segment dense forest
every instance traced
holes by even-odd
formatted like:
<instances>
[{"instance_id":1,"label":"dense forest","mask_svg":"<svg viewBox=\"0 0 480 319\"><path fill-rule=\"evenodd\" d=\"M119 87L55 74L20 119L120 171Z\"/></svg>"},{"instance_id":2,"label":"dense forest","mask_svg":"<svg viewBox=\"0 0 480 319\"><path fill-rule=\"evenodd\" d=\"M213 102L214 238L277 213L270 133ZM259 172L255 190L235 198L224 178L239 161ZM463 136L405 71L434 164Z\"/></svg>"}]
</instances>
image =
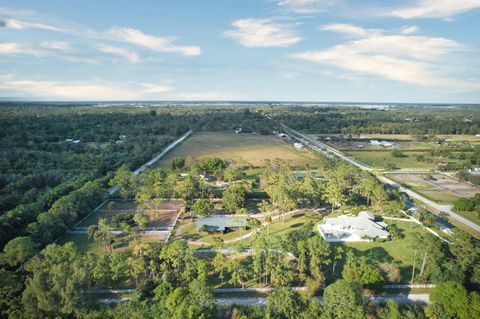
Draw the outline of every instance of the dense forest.
<instances>
[{"instance_id":1,"label":"dense forest","mask_svg":"<svg viewBox=\"0 0 480 319\"><path fill-rule=\"evenodd\" d=\"M480 134L480 110L476 108L437 108L407 107L383 109L348 108L328 107L303 107L279 107L263 108L262 112L271 115L275 119L283 122L292 128L311 133L325 133L360 134L371 133L394 134L427 135L444 134Z\"/></svg>"},{"instance_id":2,"label":"dense forest","mask_svg":"<svg viewBox=\"0 0 480 319\"><path fill-rule=\"evenodd\" d=\"M31 105L13 106L5 103L0 106L1 114L0 123L0 248L13 238L35 228L35 222L40 213L48 211L57 200L75 190L79 189L89 180L100 179L124 165L131 169L135 168L146 162L172 141L190 129L215 131L230 130L241 127L247 132L255 131L266 134L271 132L271 122L254 112L244 109L207 107L199 109L191 108L104 108L73 106L39 106Z\"/></svg>"}]
</instances>

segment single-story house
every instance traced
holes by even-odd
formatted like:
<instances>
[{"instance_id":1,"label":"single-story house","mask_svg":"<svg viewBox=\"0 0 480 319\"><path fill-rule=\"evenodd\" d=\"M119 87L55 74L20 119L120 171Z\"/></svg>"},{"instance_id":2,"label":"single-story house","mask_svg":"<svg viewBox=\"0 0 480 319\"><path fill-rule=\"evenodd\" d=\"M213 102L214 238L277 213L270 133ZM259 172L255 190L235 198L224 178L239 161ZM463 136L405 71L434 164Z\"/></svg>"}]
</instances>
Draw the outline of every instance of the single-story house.
<instances>
[{"instance_id":1,"label":"single-story house","mask_svg":"<svg viewBox=\"0 0 480 319\"><path fill-rule=\"evenodd\" d=\"M375 216L372 212L362 211L356 216L351 216L343 215L333 218L326 218L324 224L318 225L318 229L323 238L327 241L332 242L368 241L375 238L381 238L383 239L388 238L389 234L386 230L387 224L375 221Z\"/></svg>"},{"instance_id":2,"label":"single-story house","mask_svg":"<svg viewBox=\"0 0 480 319\"><path fill-rule=\"evenodd\" d=\"M234 230L247 226L247 218L244 216L212 216L210 217L198 218L196 221L196 228L201 230L206 228L210 232L221 232L225 233Z\"/></svg>"}]
</instances>

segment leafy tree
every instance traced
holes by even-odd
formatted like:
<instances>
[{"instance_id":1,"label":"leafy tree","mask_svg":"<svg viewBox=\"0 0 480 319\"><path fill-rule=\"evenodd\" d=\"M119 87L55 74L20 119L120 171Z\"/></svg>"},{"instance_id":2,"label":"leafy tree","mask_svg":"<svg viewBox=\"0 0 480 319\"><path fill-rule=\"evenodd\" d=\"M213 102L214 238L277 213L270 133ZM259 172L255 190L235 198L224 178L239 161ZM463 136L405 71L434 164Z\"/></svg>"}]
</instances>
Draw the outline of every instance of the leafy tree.
<instances>
[{"instance_id":1,"label":"leafy tree","mask_svg":"<svg viewBox=\"0 0 480 319\"><path fill-rule=\"evenodd\" d=\"M248 273L244 266L237 260L233 260L228 266L231 276L230 283L233 284L240 284L243 289L248 280Z\"/></svg>"},{"instance_id":2,"label":"leafy tree","mask_svg":"<svg viewBox=\"0 0 480 319\"><path fill-rule=\"evenodd\" d=\"M391 152L391 155L396 158L400 158L405 157L405 155L401 150L397 149L393 149Z\"/></svg>"},{"instance_id":3,"label":"leafy tree","mask_svg":"<svg viewBox=\"0 0 480 319\"><path fill-rule=\"evenodd\" d=\"M382 310L380 316L380 318L385 319L402 319L403 317L400 311L400 309L398 303L393 300L388 300L385 306Z\"/></svg>"},{"instance_id":4,"label":"leafy tree","mask_svg":"<svg viewBox=\"0 0 480 319\"><path fill-rule=\"evenodd\" d=\"M337 207L341 206L346 200L346 195L345 197L344 192L345 188L342 185L337 179L333 178L334 179L330 179L325 190L324 196L326 201L330 203L331 205L331 211L333 212L334 208Z\"/></svg>"},{"instance_id":5,"label":"leafy tree","mask_svg":"<svg viewBox=\"0 0 480 319\"><path fill-rule=\"evenodd\" d=\"M182 180L178 181L175 185L174 191L175 195L186 200L187 201L192 201L197 195L199 191L200 185L199 187L199 182L191 176L187 176Z\"/></svg>"},{"instance_id":6,"label":"leafy tree","mask_svg":"<svg viewBox=\"0 0 480 319\"><path fill-rule=\"evenodd\" d=\"M324 298L322 318L326 319L341 318L350 318L354 319L359 318L364 318L364 313L359 288L344 280L337 280L336 282L328 286L324 292Z\"/></svg>"},{"instance_id":7,"label":"leafy tree","mask_svg":"<svg viewBox=\"0 0 480 319\"><path fill-rule=\"evenodd\" d=\"M266 311L269 318L287 319L301 318L301 314L304 310L305 306L305 302L301 299L300 295L296 291L286 288L280 288L270 293L267 299L267 307Z\"/></svg>"},{"instance_id":8,"label":"leafy tree","mask_svg":"<svg viewBox=\"0 0 480 319\"><path fill-rule=\"evenodd\" d=\"M246 192L244 187L240 184L231 184L224 192L222 198L223 205L224 209L228 212L234 213L239 209L244 207L245 201Z\"/></svg>"},{"instance_id":9,"label":"leafy tree","mask_svg":"<svg viewBox=\"0 0 480 319\"><path fill-rule=\"evenodd\" d=\"M73 315L78 308L81 308L87 298L84 292L89 285L90 281L90 275L92 268L92 261L91 256L81 256L76 250L72 242L60 246L53 244L49 245L41 252L39 256L30 260L25 266L25 270L31 274L26 281L26 286L22 298L22 302L27 316L42 317L63 317Z\"/></svg>"},{"instance_id":10,"label":"leafy tree","mask_svg":"<svg viewBox=\"0 0 480 319\"><path fill-rule=\"evenodd\" d=\"M224 271L226 267L227 263L227 260L224 254L222 253L216 253L214 258L212 261L212 266L213 264L215 274L218 274L220 279L223 280L224 276Z\"/></svg>"},{"instance_id":11,"label":"leafy tree","mask_svg":"<svg viewBox=\"0 0 480 319\"><path fill-rule=\"evenodd\" d=\"M0 268L0 318L20 318L22 311L19 306L21 305L19 295L20 297L23 287L23 283L21 279L18 275L13 272L7 270L3 268Z\"/></svg>"},{"instance_id":12,"label":"leafy tree","mask_svg":"<svg viewBox=\"0 0 480 319\"><path fill-rule=\"evenodd\" d=\"M405 238L404 237L404 235L402 232L398 227L396 224L389 224L387 228L387 230L389 233L392 240Z\"/></svg>"},{"instance_id":13,"label":"leafy tree","mask_svg":"<svg viewBox=\"0 0 480 319\"><path fill-rule=\"evenodd\" d=\"M142 229L142 230L146 228L148 224L148 216L144 213L139 212L134 214L133 219L140 229Z\"/></svg>"},{"instance_id":14,"label":"leafy tree","mask_svg":"<svg viewBox=\"0 0 480 319\"><path fill-rule=\"evenodd\" d=\"M180 156L176 156L172 161L172 167L174 170L179 169L183 169L185 166L186 161L185 157Z\"/></svg>"},{"instance_id":15,"label":"leafy tree","mask_svg":"<svg viewBox=\"0 0 480 319\"><path fill-rule=\"evenodd\" d=\"M194 215L202 217L208 216L212 214L214 207L213 203L208 199L197 199L192 206L191 210Z\"/></svg>"},{"instance_id":16,"label":"leafy tree","mask_svg":"<svg viewBox=\"0 0 480 319\"><path fill-rule=\"evenodd\" d=\"M350 249L347 253L346 262L343 269L342 274L342 278L348 282L356 282L362 285L367 286L374 286L383 281L383 278L378 268L372 265L368 264L367 259L363 256L357 259Z\"/></svg>"},{"instance_id":17,"label":"leafy tree","mask_svg":"<svg viewBox=\"0 0 480 319\"><path fill-rule=\"evenodd\" d=\"M36 250L35 251L34 243L30 237L16 237L7 243L7 244L4 248L4 252L0 255L2 260L6 263L15 268L17 265L21 265L35 254Z\"/></svg>"},{"instance_id":18,"label":"leafy tree","mask_svg":"<svg viewBox=\"0 0 480 319\"><path fill-rule=\"evenodd\" d=\"M128 165L122 165L116 172L114 178L110 179L109 185L118 187L118 191L121 197L125 199L129 198L132 194L132 187L134 183L134 178L132 172L129 170Z\"/></svg>"},{"instance_id":19,"label":"leafy tree","mask_svg":"<svg viewBox=\"0 0 480 319\"><path fill-rule=\"evenodd\" d=\"M449 318L458 318L462 319L473 318L475 317L472 311L476 310L469 305L469 298L467 290L459 283L448 281L447 282L438 284L430 296L431 305L427 306L426 312L428 316L433 317L445 316Z\"/></svg>"},{"instance_id":20,"label":"leafy tree","mask_svg":"<svg viewBox=\"0 0 480 319\"><path fill-rule=\"evenodd\" d=\"M245 174L242 168L238 166L228 166L223 173L223 176L226 181L231 182L239 180L243 178L244 178Z\"/></svg>"},{"instance_id":21,"label":"leafy tree","mask_svg":"<svg viewBox=\"0 0 480 319\"><path fill-rule=\"evenodd\" d=\"M480 262L480 245L478 240L474 238L470 235L463 231L455 229L452 233L449 239L452 243L448 248L451 253L455 259L455 264L461 268L464 273L471 274L474 272L473 268L476 264L478 266Z\"/></svg>"}]
</instances>

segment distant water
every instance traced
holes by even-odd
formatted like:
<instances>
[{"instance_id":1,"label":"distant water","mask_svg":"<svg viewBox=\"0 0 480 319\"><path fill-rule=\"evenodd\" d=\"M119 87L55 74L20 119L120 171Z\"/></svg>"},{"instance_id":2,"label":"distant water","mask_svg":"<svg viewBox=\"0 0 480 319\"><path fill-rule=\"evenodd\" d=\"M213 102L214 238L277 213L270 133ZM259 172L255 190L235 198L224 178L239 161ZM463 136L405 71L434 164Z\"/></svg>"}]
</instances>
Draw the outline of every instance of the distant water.
<instances>
[{"instance_id":1,"label":"distant water","mask_svg":"<svg viewBox=\"0 0 480 319\"><path fill-rule=\"evenodd\" d=\"M73 107L77 106L82 107L137 107L141 108L146 107L179 106L202 106L206 105L217 106L268 106L273 107L277 106L306 107L339 107L354 108L377 109L406 108L479 108L480 104L468 104L414 103L398 103L356 102L325 102L321 101L317 102L275 101L43 101L23 100L16 98L0 97L0 106L58 106Z\"/></svg>"}]
</instances>

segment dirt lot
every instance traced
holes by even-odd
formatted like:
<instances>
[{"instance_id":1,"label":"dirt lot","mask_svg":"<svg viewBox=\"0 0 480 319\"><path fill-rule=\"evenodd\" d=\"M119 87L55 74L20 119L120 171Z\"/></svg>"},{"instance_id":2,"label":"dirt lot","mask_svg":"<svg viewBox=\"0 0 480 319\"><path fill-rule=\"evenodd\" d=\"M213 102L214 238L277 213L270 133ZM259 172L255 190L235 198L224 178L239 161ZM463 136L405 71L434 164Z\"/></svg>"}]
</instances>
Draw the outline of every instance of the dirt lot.
<instances>
[{"instance_id":1,"label":"dirt lot","mask_svg":"<svg viewBox=\"0 0 480 319\"><path fill-rule=\"evenodd\" d=\"M431 199L440 203L452 203L457 199L461 197L470 197L480 192L480 188L471 185L457 180L453 178L440 174L390 174L387 176L398 182L422 194Z\"/></svg>"},{"instance_id":2,"label":"dirt lot","mask_svg":"<svg viewBox=\"0 0 480 319\"><path fill-rule=\"evenodd\" d=\"M164 201L155 209L146 211L149 216L149 222L147 227L169 227L173 225L178 215L184 206L183 202L179 201ZM100 218L104 218L108 219L117 214L125 212L138 212L137 207L137 203L134 201L113 201L106 204L93 214L90 216L79 225L81 227L87 227L93 224L97 224Z\"/></svg>"}]
</instances>

